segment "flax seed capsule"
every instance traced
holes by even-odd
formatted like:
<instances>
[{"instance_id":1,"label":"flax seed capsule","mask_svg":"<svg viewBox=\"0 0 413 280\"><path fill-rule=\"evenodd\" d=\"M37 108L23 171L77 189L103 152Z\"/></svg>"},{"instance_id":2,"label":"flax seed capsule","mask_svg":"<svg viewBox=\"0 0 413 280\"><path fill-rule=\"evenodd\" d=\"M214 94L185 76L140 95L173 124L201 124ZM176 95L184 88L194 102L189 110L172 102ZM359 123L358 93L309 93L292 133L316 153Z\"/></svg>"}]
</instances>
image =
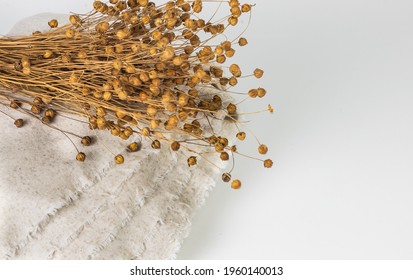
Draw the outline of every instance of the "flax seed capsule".
<instances>
[{"instance_id":1,"label":"flax seed capsule","mask_svg":"<svg viewBox=\"0 0 413 280\"><path fill-rule=\"evenodd\" d=\"M246 133L244 132L238 132L236 136L239 140L244 141L246 137Z\"/></svg>"},{"instance_id":2,"label":"flax seed capsule","mask_svg":"<svg viewBox=\"0 0 413 280\"><path fill-rule=\"evenodd\" d=\"M52 120L54 119L56 115L56 111L52 109L48 109L46 110L44 115L47 117L48 117Z\"/></svg>"},{"instance_id":3,"label":"flax seed capsule","mask_svg":"<svg viewBox=\"0 0 413 280\"><path fill-rule=\"evenodd\" d=\"M197 158L194 156L192 156L188 158L187 162L189 167L192 166L196 165L197 163Z\"/></svg>"},{"instance_id":4,"label":"flax seed capsule","mask_svg":"<svg viewBox=\"0 0 413 280\"><path fill-rule=\"evenodd\" d=\"M263 77L264 71L261 69L258 68L254 70L254 76L259 79Z\"/></svg>"},{"instance_id":5,"label":"flax seed capsule","mask_svg":"<svg viewBox=\"0 0 413 280\"><path fill-rule=\"evenodd\" d=\"M53 54L54 53L50 50L46 50L43 55L44 58L46 59L50 58Z\"/></svg>"},{"instance_id":6,"label":"flax seed capsule","mask_svg":"<svg viewBox=\"0 0 413 280\"><path fill-rule=\"evenodd\" d=\"M264 161L264 167L267 168L271 168L273 165L273 163L271 159L268 159Z\"/></svg>"},{"instance_id":7,"label":"flax seed capsule","mask_svg":"<svg viewBox=\"0 0 413 280\"><path fill-rule=\"evenodd\" d=\"M40 114L42 110L40 106L38 105L34 105L31 107L31 111L35 114Z\"/></svg>"},{"instance_id":8,"label":"flax seed capsule","mask_svg":"<svg viewBox=\"0 0 413 280\"><path fill-rule=\"evenodd\" d=\"M235 180L231 183L231 187L234 189L240 189L241 187L241 181L239 180Z\"/></svg>"},{"instance_id":9,"label":"flax seed capsule","mask_svg":"<svg viewBox=\"0 0 413 280\"><path fill-rule=\"evenodd\" d=\"M67 39L73 39L75 37L76 33L74 30L70 29L69 29L67 30L66 30L65 34Z\"/></svg>"},{"instance_id":10,"label":"flax seed capsule","mask_svg":"<svg viewBox=\"0 0 413 280\"><path fill-rule=\"evenodd\" d=\"M229 114L233 114L236 113L237 109L237 106L234 104L230 103L227 107L227 110Z\"/></svg>"},{"instance_id":11,"label":"flax seed capsule","mask_svg":"<svg viewBox=\"0 0 413 280\"><path fill-rule=\"evenodd\" d=\"M230 58L234 56L235 52L236 51L232 48L228 50L225 52L226 57L229 57Z\"/></svg>"},{"instance_id":12,"label":"flax seed capsule","mask_svg":"<svg viewBox=\"0 0 413 280\"><path fill-rule=\"evenodd\" d=\"M161 144L159 140L154 140L151 145L152 148L155 149L159 149L161 148Z\"/></svg>"},{"instance_id":13,"label":"flax seed capsule","mask_svg":"<svg viewBox=\"0 0 413 280\"><path fill-rule=\"evenodd\" d=\"M242 74L240 67L236 64L232 64L229 69L231 73L232 74L236 77L240 77Z\"/></svg>"},{"instance_id":14,"label":"flax seed capsule","mask_svg":"<svg viewBox=\"0 0 413 280\"><path fill-rule=\"evenodd\" d=\"M256 89L250 89L248 93L249 97L254 98L256 98L258 95L258 90Z\"/></svg>"},{"instance_id":15,"label":"flax seed capsule","mask_svg":"<svg viewBox=\"0 0 413 280\"><path fill-rule=\"evenodd\" d=\"M80 25L81 21L80 17L76 15L71 15L69 18L70 23L73 25Z\"/></svg>"},{"instance_id":16,"label":"flax seed capsule","mask_svg":"<svg viewBox=\"0 0 413 280\"><path fill-rule=\"evenodd\" d=\"M139 151L141 147L140 143L134 142L128 145L128 151L131 152L135 152Z\"/></svg>"},{"instance_id":17,"label":"flax seed capsule","mask_svg":"<svg viewBox=\"0 0 413 280\"><path fill-rule=\"evenodd\" d=\"M178 151L180 148L180 143L176 141L174 141L171 145L171 149L174 151Z\"/></svg>"},{"instance_id":18,"label":"flax seed capsule","mask_svg":"<svg viewBox=\"0 0 413 280\"><path fill-rule=\"evenodd\" d=\"M119 154L115 156L115 163L118 164L123 164L124 162L124 157L120 154Z\"/></svg>"},{"instance_id":19,"label":"flax seed capsule","mask_svg":"<svg viewBox=\"0 0 413 280\"><path fill-rule=\"evenodd\" d=\"M58 21L55 19L53 19L49 21L48 24L51 28L57 28L58 26Z\"/></svg>"},{"instance_id":20,"label":"flax seed capsule","mask_svg":"<svg viewBox=\"0 0 413 280\"><path fill-rule=\"evenodd\" d=\"M229 84L232 86L236 86L238 84L238 80L234 77L231 77L229 80Z\"/></svg>"},{"instance_id":21,"label":"flax seed capsule","mask_svg":"<svg viewBox=\"0 0 413 280\"><path fill-rule=\"evenodd\" d=\"M262 144L258 147L258 152L261 154L266 154L268 151L268 147L266 145Z\"/></svg>"},{"instance_id":22,"label":"flax seed capsule","mask_svg":"<svg viewBox=\"0 0 413 280\"><path fill-rule=\"evenodd\" d=\"M229 159L229 154L226 152L221 152L220 157L222 161L228 161Z\"/></svg>"},{"instance_id":23,"label":"flax seed capsule","mask_svg":"<svg viewBox=\"0 0 413 280\"><path fill-rule=\"evenodd\" d=\"M81 144L85 146L90 146L92 142L92 138L88 136L86 136L81 139Z\"/></svg>"},{"instance_id":24,"label":"flax seed capsule","mask_svg":"<svg viewBox=\"0 0 413 280\"><path fill-rule=\"evenodd\" d=\"M14 123L14 125L18 128L19 128L23 127L24 123L23 119L16 119Z\"/></svg>"},{"instance_id":25,"label":"flax seed capsule","mask_svg":"<svg viewBox=\"0 0 413 280\"><path fill-rule=\"evenodd\" d=\"M251 11L251 5L247 4L243 4L241 8L241 10L243 13L247 13Z\"/></svg>"},{"instance_id":26,"label":"flax seed capsule","mask_svg":"<svg viewBox=\"0 0 413 280\"><path fill-rule=\"evenodd\" d=\"M223 173L225 174L222 174L222 181L227 183L230 182L231 178L231 174L227 173Z\"/></svg>"},{"instance_id":27,"label":"flax seed capsule","mask_svg":"<svg viewBox=\"0 0 413 280\"><path fill-rule=\"evenodd\" d=\"M248 42L246 38L240 38L239 41L239 45L241 46L245 46L249 43Z\"/></svg>"},{"instance_id":28,"label":"flax seed capsule","mask_svg":"<svg viewBox=\"0 0 413 280\"><path fill-rule=\"evenodd\" d=\"M259 88L257 89L258 93L258 97L263 98L266 94L266 90L263 88Z\"/></svg>"},{"instance_id":29,"label":"flax seed capsule","mask_svg":"<svg viewBox=\"0 0 413 280\"><path fill-rule=\"evenodd\" d=\"M223 55L218 55L216 58L217 63L223 64L224 62L225 64L226 59L227 58Z\"/></svg>"},{"instance_id":30,"label":"flax seed capsule","mask_svg":"<svg viewBox=\"0 0 413 280\"><path fill-rule=\"evenodd\" d=\"M86 156L83 152L79 152L76 156L76 160L79 161L84 162L86 158Z\"/></svg>"}]
</instances>

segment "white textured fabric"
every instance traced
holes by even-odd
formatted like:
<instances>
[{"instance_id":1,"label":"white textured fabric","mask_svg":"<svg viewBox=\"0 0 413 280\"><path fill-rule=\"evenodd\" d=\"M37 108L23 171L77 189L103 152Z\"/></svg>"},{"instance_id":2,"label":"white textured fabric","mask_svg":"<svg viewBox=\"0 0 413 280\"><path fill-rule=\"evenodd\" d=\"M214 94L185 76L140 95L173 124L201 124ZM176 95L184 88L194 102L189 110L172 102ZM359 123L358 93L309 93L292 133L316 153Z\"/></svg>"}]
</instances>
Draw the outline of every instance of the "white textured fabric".
<instances>
[{"instance_id":1,"label":"white textured fabric","mask_svg":"<svg viewBox=\"0 0 413 280\"><path fill-rule=\"evenodd\" d=\"M106 133L98 133L99 140L95 145L81 149L87 154L87 162L81 163L74 160L76 152L66 137L61 133L29 119L23 128L17 129L9 118L0 113L0 258L7 259L170 259L174 258L180 247L182 241L189 232L193 212L204 202L209 190L214 186L219 169L205 160L199 159L199 166L187 168L185 156L171 152L169 148L165 147L159 151L152 150L147 143L143 143L143 149L136 153L126 153L124 147L126 143ZM50 18L66 19L68 17L44 14L22 22L13 30L13 34L22 34L44 28ZM58 121L58 126L82 135L94 135L86 126L60 117ZM112 153L125 153L125 164L115 167ZM208 159L219 166L223 167L219 157L215 154ZM0 109L16 117L22 117L19 113L7 108ZM221 129L232 131L236 128L228 122Z\"/></svg>"}]
</instances>

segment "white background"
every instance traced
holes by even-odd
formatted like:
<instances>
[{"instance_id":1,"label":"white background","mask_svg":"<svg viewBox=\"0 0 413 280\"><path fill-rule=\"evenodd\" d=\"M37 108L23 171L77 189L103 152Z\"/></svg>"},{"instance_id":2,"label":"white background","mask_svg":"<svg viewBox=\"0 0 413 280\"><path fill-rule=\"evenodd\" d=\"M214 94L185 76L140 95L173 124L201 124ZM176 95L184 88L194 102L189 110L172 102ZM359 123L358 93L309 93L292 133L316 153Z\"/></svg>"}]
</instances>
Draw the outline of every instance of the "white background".
<instances>
[{"instance_id":1,"label":"white background","mask_svg":"<svg viewBox=\"0 0 413 280\"><path fill-rule=\"evenodd\" d=\"M408 259L413 257L413 177L412 173L413 161L413 1L404 0L275 0L256 0L252 22L246 35L251 44L239 51L237 61L246 72L260 66L266 70L264 78L258 81L253 79L241 86L247 88L262 86L268 90L267 100L251 100L247 108L250 112L272 103L277 113L251 116L249 126L270 149L269 155L275 160L274 169L264 170L259 162L237 158L235 176L243 180L243 189L235 191L220 182L195 218L192 232L186 240L178 257L182 259ZM41 12L87 12L92 1L79 0L65 1L26 1L2 1L0 33L5 34L19 19ZM239 148L253 155L257 147L250 137L248 143L239 144Z\"/></svg>"}]
</instances>

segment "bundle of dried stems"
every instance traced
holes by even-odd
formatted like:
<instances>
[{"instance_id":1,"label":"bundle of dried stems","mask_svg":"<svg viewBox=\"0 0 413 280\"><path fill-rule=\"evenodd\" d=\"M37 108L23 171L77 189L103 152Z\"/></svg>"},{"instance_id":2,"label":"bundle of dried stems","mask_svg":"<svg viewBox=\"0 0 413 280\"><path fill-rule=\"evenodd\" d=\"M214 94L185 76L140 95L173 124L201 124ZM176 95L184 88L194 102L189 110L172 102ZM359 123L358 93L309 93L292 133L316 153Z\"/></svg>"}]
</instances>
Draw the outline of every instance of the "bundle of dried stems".
<instances>
[{"instance_id":1,"label":"bundle of dried stems","mask_svg":"<svg viewBox=\"0 0 413 280\"><path fill-rule=\"evenodd\" d=\"M111 0L109 4L94 0L92 11L85 15L74 14L70 16L70 24L60 27L58 21L53 19L49 22L50 30L46 32L36 32L29 36L0 38L0 104L17 110L63 133L78 137L84 146L90 145L95 137L78 135L56 127L53 122L57 116L76 116L75 120L84 119L92 130L108 130L113 135L127 140L134 134L151 139L153 149L160 149L164 144L174 151L186 153L188 166L196 165L198 159L205 156L195 148L200 145L207 146L225 162L240 153L235 146L229 146L228 137L215 134L211 119L231 120L239 126L237 104L224 103L220 95L208 94L208 89L224 89L236 86L239 78L254 76L260 79L263 75L262 69L257 69L250 75L244 77L238 64L224 65L227 59L234 56L236 46L245 46L249 42L240 35L232 41L226 40L213 45L213 39L226 37L225 32L232 26L237 25L239 18L246 14L251 17L252 6L248 4L241 5L238 0L222 1L223 5L229 5L230 13L225 17L218 20L200 18L205 1L199 0L192 1L178 0L159 5L145 0L131 0L127 1ZM246 98L262 98L266 93L265 89L257 88L245 93ZM222 179L236 189L241 186L240 180L231 180L231 172L222 174ZM128 143L129 151L134 152L140 150L141 142ZM87 157L75 145L77 161L84 161ZM268 150L267 146L258 142L258 152L265 155ZM114 156L116 164L122 164L125 158L120 154ZM247 134L240 129L236 137L243 141ZM14 119L17 127L25 125L23 119ZM265 167L271 168L272 160L262 160ZM269 104L267 111L273 110Z\"/></svg>"}]
</instances>

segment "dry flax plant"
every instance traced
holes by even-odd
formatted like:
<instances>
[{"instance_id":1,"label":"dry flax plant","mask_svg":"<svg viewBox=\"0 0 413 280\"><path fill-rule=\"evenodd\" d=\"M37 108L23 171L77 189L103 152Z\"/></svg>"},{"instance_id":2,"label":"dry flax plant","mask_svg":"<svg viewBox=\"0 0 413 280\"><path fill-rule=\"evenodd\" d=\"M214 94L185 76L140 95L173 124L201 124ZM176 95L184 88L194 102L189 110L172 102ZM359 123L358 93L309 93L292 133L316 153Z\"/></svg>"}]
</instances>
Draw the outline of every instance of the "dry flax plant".
<instances>
[{"instance_id":1,"label":"dry flax plant","mask_svg":"<svg viewBox=\"0 0 413 280\"><path fill-rule=\"evenodd\" d=\"M238 127L237 139L243 141L247 134L239 128L242 124L238 120L237 104L224 102L219 94L207 93L236 86L240 78L254 76L259 79L265 73L258 68L250 75L244 77L238 64L225 65L226 60L234 56L236 47L248 45L248 40L240 36L231 41L227 39L227 32L245 13L251 17L252 4L240 4L238 0L222 1L183 0L169 1L165 4L157 5L146 0L131 0L127 1L111 0L107 3L94 0L92 12L84 15L76 14L70 15L70 23L61 27L55 18L49 21L50 30L46 32L34 32L31 36L0 37L0 104L17 110L67 135L77 136L84 147L93 143L91 136L79 136L56 127L52 124L57 116L73 116L85 120L91 130L107 130L113 135L127 141L134 133L151 140L151 148L158 149L165 145L175 152L182 151L187 156L188 167L194 166L205 154L196 150L200 146L207 147L224 161L241 154L235 145L229 146L228 136L215 134L211 120L232 120ZM218 20L205 20L201 16L205 2L219 2L229 6L230 14ZM241 180L232 180L231 175L232 170L223 174L222 179L236 189L241 188ZM256 88L245 93L246 99L266 96L266 89ZM141 149L141 142L128 143L128 150L133 153ZM83 162L86 158L86 154L73 145L77 151L76 159ZM259 153L265 155L269 149L257 140ZM113 156L117 164L124 164L124 157L120 154ZM272 167L272 161L259 159L267 169ZM23 127L24 119L15 119L15 127ZM211 43L220 38L226 39L216 44ZM273 108L269 105L267 111L272 112ZM171 135L180 135L179 140Z\"/></svg>"}]
</instances>

